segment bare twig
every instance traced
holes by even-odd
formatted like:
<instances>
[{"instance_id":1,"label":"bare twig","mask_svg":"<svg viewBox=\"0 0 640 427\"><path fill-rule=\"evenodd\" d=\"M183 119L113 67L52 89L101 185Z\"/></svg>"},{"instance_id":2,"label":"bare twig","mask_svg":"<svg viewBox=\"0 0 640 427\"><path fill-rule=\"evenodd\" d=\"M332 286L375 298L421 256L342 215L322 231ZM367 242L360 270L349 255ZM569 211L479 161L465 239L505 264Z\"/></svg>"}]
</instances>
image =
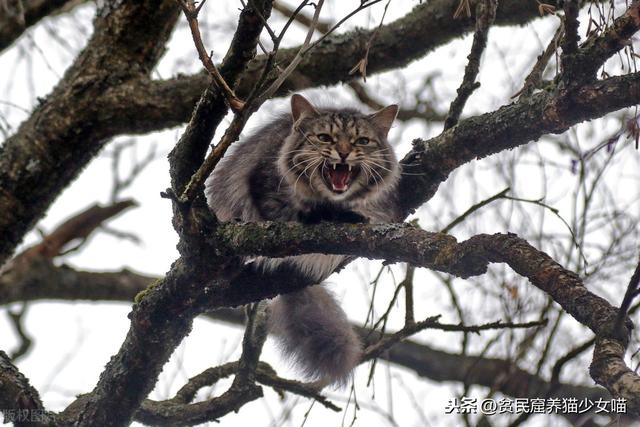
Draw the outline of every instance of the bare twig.
<instances>
[{"instance_id":1,"label":"bare twig","mask_svg":"<svg viewBox=\"0 0 640 427\"><path fill-rule=\"evenodd\" d=\"M471 16L471 11L470 4L469 0L460 0L460 1L453 16L454 19L458 19L464 15L465 17L470 18Z\"/></svg>"},{"instance_id":2,"label":"bare twig","mask_svg":"<svg viewBox=\"0 0 640 427\"><path fill-rule=\"evenodd\" d=\"M243 339L241 356L239 360L237 369L232 387L242 387L253 384L255 380L256 371L262 349L267 336L267 311L265 302L261 302L252 304L247 307L247 316L248 318Z\"/></svg>"},{"instance_id":3,"label":"bare twig","mask_svg":"<svg viewBox=\"0 0 640 427\"><path fill-rule=\"evenodd\" d=\"M299 11L300 7L292 9L283 2L279 1L275 1L273 5L273 9L285 16L291 18L302 25L308 27L312 24L313 20ZM330 30L330 22L326 21L319 20L316 25L317 32L325 33ZM303 5L306 5L306 2L303 2Z\"/></svg>"},{"instance_id":4,"label":"bare twig","mask_svg":"<svg viewBox=\"0 0 640 427\"><path fill-rule=\"evenodd\" d=\"M7 312L9 319L10 319L15 331L20 339L20 346L10 355L11 359L14 363L23 356L24 356L31 347L32 343L32 339L26 332L23 323L27 310L28 306L27 302L23 302L19 311L8 310Z\"/></svg>"},{"instance_id":5,"label":"bare twig","mask_svg":"<svg viewBox=\"0 0 640 427\"><path fill-rule=\"evenodd\" d=\"M258 96L254 99L252 94L247 98L247 103L241 111L237 111L232 121L220 141L213 149L193 176L180 197L181 203L190 203L196 196L200 192L206 178L212 173L216 166L232 143L238 139L242 130L248 119L264 102L272 96L298 65L305 53L308 52L310 42L316 27L312 25L309 30L303 44L298 53L287 67L271 85ZM313 22L317 23L324 0L319 0L314 15ZM256 88L261 84L261 80L256 84Z\"/></svg>"},{"instance_id":6,"label":"bare twig","mask_svg":"<svg viewBox=\"0 0 640 427\"><path fill-rule=\"evenodd\" d=\"M406 326L399 331L381 340L375 344L368 346L365 350L362 357L363 361L369 360L378 356L384 351L396 343L424 329L435 329L447 331L454 331L480 333L481 331L495 329L510 329L538 327L546 325L546 320L523 323L504 322L498 321L480 325L462 325L444 324L437 322L440 316L438 315L426 319Z\"/></svg>"},{"instance_id":7,"label":"bare twig","mask_svg":"<svg viewBox=\"0 0 640 427\"><path fill-rule=\"evenodd\" d=\"M361 11L378 3L383 0L361 0L360 5L331 27L332 28L307 48L307 50L311 50L316 46L323 41L345 22L353 16Z\"/></svg>"},{"instance_id":8,"label":"bare twig","mask_svg":"<svg viewBox=\"0 0 640 427\"><path fill-rule=\"evenodd\" d=\"M514 98L524 94L528 95L541 84L543 73L548 63L558 49L560 40L561 40L564 33L564 26L560 24L553 37L542 54L538 57L536 62L528 76L525 78L523 86L517 93L511 97Z\"/></svg>"},{"instance_id":9,"label":"bare twig","mask_svg":"<svg viewBox=\"0 0 640 427\"><path fill-rule=\"evenodd\" d=\"M456 218L440 231L444 233L449 233L455 226L461 223L469 216L474 212L496 200L506 198L507 193L511 190L508 186L507 188L492 196L475 204L469 208L462 214Z\"/></svg>"},{"instance_id":10,"label":"bare twig","mask_svg":"<svg viewBox=\"0 0 640 427\"><path fill-rule=\"evenodd\" d=\"M149 413L146 417L151 416L150 412L155 412L164 405L169 405L173 404L186 405L193 401L198 391L205 387L211 386L223 379L238 373L240 362L238 361L227 363L208 369L189 379L185 385L179 390L173 398L165 401L156 402L148 400L143 403L143 411ZM271 366L264 362L258 362L255 371L255 378L257 382L272 388L279 393L285 391L305 397L313 399L329 409L339 412L340 408L334 404L318 391L318 386L314 383L305 383L293 380L286 379L278 376L276 372Z\"/></svg>"},{"instance_id":11,"label":"bare twig","mask_svg":"<svg viewBox=\"0 0 640 427\"><path fill-rule=\"evenodd\" d=\"M465 104L470 96L481 84L475 81L479 71L481 57L486 45L489 30L495 19L498 0L483 0L476 6L476 30L474 35L470 54L468 56L468 61L462 82L457 91L457 96L451 104L444 126L445 130L450 128L456 125L459 119Z\"/></svg>"},{"instance_id":12,"label":"bare twig","mask_svg":"<svg viewBox=\"0 0 640 427\"><path fill-rule=\"evenodd\" d=\"M206 0L201 2L197 7L194 1L190 0L176 0L182 9L189 25L194 43L201 61L217 86L222 92L231 109L236 112L240 110L244 107L244 102L238 98L226 82L211 59L211 55L209 54L204 46L200 32L198 20L198 15Z\"/></svg>"},{"instance_id":13,"label":"bare twig","mask_svg":"<svg viewBox=\"0 0 640 427\"><path fill-rule=\"evenodd\" d=\"M134 145L136 141L130 141L130 142L117 145L113 148L112 157L112 162L111 166L113 183L111 193L110 201L112 204L116 202L123 191L130 186L134 181L153 160L157 158L156 151L156 145L152 145L147 154L140 160L137 160L134 156L131 168L126 177L122 178L120 176L120 167L123 151L128 148Z\"/></svg>"},{"instance_id":14,"label":"bare twig","mask_svg":"<svg viewBox=\"0 0 640 427\"><path fill-rule=\"evenodd\" d=\"M256 379L260 383L268 386L277 391L287 391L295 394L313 399L327 408L337 412L338 412L342 409L337 406L326 398L325 396L319 393L317 383L305 383L293 380L285 379L277 376L274 370L268 365L261 362L258 366Z\"/></svg>"},{"instance_id":15,"label":"bare twig","mask_svg":"<svg viewBox=\"0 0 640 427\"><path fill-rule=\"evenodd\" d=\"M425 102L418 101L416 107L410 108L401 107L398 112L396 119L402 121L414 119L433 121L444 121L446 116L438 112ZM356 81L353 81L346 83L353 91L359 101L373 110L378 110L383 108L386 106L381 103L370 95L362 84ZM425 109L421 112L420 106Z\"/></svg>"},{"instance_id":16,"label":"bare twig","mask_svg":"<svg viewBox=\"0 0 640 427\"><path fill-rule=\"evenodd\" d=\"M405 325L410 325L415 322L414 309L413 288L413 284L415 269L415 267L407 263L406 271L406 275L401 284L404 288L405 296Z\"/></svg>"},{"instance_id":17,"label":"bare twig","mask_svg":"<svg viewBox=\"0 0 640 427\"><path fill-rule=\"evenodd\" d=\"M182 194L189 181L204 161L206 154L216 130L228 111L224 97L217 88L215 82L211 81L208 87L203 91L186 128L179 140L169 155L171 182L172 190L165 193L177 206L181 206L178 195ZM238 26L220 68L221 73L229 84L235 88L248 63L256 55L256 46L265 23L271 12L271 1L260 0L252 2L241 11L238 21Z\"/></svg>"},{"instance_id":18,"label":"bare twig","mask_svg":"<svg viewBox=\"0 0 640 427\"><path fill-rule=\"evenodd\" d=\"M446 116L436 111L429 105L423 102L419 102L416 108L400 108L397 115L396 119L403 121L415 119L434 121L444 121ZM363 85L356 81L350 81L347 84L353 91L359 101L373 110L378 110L383 108L387 105L381 103L372 97L367 91ZM308 27L311 22L311 18L297 19L295 11L287 8L286 6L276 2L273 7L290 19L295 18L296 21ZM326 34L330 29L330 22L323 25L320 21L316 27L317 31ZM374 37L383 22L381 20L381 25L376 28L367 42L366 54L367 58ZM389 3L385 6L385 13ZM422 106L424 111L417 107ZM281 5L277 7L275 5Z\"/></svg>"},{"instance_id":19,"label":"bare twig","mask_svg":"<svg viewBox=\"0 0 640 427\"><path fill-rule=\"evenodd\" d=\"M527 203L529 203L540 206L548 210L552 213L564 224L572 238L573 243L575 247L578 251L585 265L589 264L587 259L581 246L570 224L563 218L558 209L551 206L545 203L543 198L534 200L530 199L524 199L505 195L503 198L509 200L517 201Z\"/></svg>"},{"instance_id":20,"label":"bare twig","mask_svg":"<svg viewBox=\"0 0 640 427\"><path fill-rule=\"evenodd\" d=\"M302 46L296 55L284 70L278 77L256 100L256 104L261 105L263 102L272 97L282 84L290 75L295 69L301 61L306 53L316 44L310 45L319 18L320 12L324 3L324 0L319 0L316 6L312 21Z\"/></svg>"},{"instance_id":21,"label":"bare twig","mask_svg":"<svg viewBox=\"0 0 640 427\"><path fill-rule=\"evenodd\" d=\"M350 70L349 74L354 74L358 71L366 83L367 72L366 71L368 62L369 52L372 44L375 38L383 24L387 11L389 5L391 0L388 0L386 4L381 18L380 23L373 32L370 37L367 41L364 54L362 59Z\"/></svg>"}]
</instances>

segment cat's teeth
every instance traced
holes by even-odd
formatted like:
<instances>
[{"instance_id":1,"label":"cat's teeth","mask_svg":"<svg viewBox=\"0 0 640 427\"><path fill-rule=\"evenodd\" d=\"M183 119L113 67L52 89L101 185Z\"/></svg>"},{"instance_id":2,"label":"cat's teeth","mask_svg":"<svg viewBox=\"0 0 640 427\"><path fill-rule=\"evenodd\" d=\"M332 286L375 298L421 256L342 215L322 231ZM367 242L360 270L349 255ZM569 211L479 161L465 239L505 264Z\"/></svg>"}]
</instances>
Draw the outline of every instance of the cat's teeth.
<instances>
[{"instance_id":1,"label":"cat's teeth","mask_svg":"<svg viewBox=\"0 0 640 427\"><path fill-rule=\"evenodd\" d=\"M333 168L335 171L337 166L335 162L333 165Z\"/></svg>"},{"instance_id":2,"label":"cat's teeth","mask_svg":"<svg viewBox=\"0 0 640 427\"><path fill-rule=\"evenodd\" d=\"M348 167L348 171L351 172L352 168L352 167L349 163Z\"/></svg>"}]
</instances>

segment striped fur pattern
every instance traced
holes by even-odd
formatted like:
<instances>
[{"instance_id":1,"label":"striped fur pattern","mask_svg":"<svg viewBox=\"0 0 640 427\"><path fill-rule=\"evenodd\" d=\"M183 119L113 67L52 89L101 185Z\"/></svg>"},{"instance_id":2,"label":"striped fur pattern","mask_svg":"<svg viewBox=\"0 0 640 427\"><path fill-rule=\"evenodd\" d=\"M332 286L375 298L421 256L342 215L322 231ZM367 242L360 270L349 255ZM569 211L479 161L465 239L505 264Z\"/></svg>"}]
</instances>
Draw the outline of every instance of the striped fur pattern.
<instances>
[{"instance_id":1,"label":"striped fur pattern","mask_svg":"<svg viewBox=\"0 0 640 427\"><path fill-rule=\"evenodd\" d=\"M205 192L209 206L221 221L239 219L245 221L298 221L309 223L321 221L368 222L390 222L397 219L394 189L400 176L399 166L386 136L397 113L397 105L390 106L372 114L366 114L353 109L317 108L299 94L291 97L291 113L276 117L236 144L235 150L224 158L207 181ZM271 304L270 330L279 341L284 354L309 378L327 384L344 385L360 358L361 344L334 297L323 286L314 286L291 294L279 296ZM324 280L345 260L344 256L321 254L308 254L281 258L257 257L249 260L256 268L269 271L287 262L318 283Z\"/></svg>"}]
</instances>

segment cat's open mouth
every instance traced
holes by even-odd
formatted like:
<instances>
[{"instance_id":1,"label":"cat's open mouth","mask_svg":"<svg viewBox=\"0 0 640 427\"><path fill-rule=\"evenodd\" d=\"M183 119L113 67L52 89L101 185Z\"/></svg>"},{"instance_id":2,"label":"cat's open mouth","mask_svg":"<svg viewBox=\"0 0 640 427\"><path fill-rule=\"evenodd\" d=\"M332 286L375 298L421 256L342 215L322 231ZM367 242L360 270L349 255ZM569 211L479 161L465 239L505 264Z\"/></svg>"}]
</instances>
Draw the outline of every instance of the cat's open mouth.
<instances>
[{"instance_id":1,"label":"cat's open mouth","mask_svg":"<svg viewBox=\"0 0 640 427\"><path fill-rule=\"evenodd\" d=\"M323 169L323 177L328 188L336 193L341 193L346 192L352 182L359 173L360 171L360 167L346 164L327 163Z\"/></svg>"}]
</instances>

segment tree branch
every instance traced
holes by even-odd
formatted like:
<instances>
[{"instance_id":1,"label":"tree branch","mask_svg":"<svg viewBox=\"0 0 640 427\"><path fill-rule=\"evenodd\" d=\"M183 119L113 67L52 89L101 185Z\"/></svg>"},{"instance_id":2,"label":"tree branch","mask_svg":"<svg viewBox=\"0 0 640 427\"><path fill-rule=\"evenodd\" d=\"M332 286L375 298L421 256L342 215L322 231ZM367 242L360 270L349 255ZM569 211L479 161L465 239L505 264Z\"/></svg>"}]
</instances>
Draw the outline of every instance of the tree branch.
<instances>
[{"instance_id":1,"label":"tree branch","mask_svg":"<svg viewBox=\"0 0 640 427\"><path fill-rule=\"evenodd\" d=\"M14 421L14 425L19 427L26 426L54 426L56 418L52 413L45 411L42 402L38 393L29 383L28 379L12 364L10 358L2 351L0 351L0 410L4 414L6 422Z\"/></svg>"},{"instance_id":2,"label":"tree branch","mask_svg":"<svg viewBox=\"0 0 640 427\"><path fill-rule=\"evenodd\" d=\"M381 26L369 51L367 62L367 74L371 75L406 66L413 61L424 56L436 48L474 29L475 22L472 18L452 19L453 13L458 4L458 0L434 0L418 5L406 16L386 25ZM104 108L117 111L117 116L123 118L120 132L133 133L142 133L177 125L188 120L193 106L208 83L206 73L158 81L138 80L113 89ZM358 29L344 34L334 35L325 40L304 58L289 79L284 82L276 95L283 96L291 92L324 85L333 85L354 80L356 76L348 73L362 53L375 30ZM494 26L521 25L539 17L536 6L524 0L505 0L499 2ZM247 96L269 57L262 55L251 62L236 90L238 96ZM279 63L289 63L299 50L300 46L279 50L275 60ZM122 102L126 95L128 103Z\"/></svg>"},{"instance_id":3,"label":"tree branch","mask_svg":"<svg viewBox=\"0 0 640 427\"><path fill-rule=\"evenodd\" d=\"M459 122L457 126L429 140L414 140L412 149L401 161L405 174L401 177L399 201L404 216L412 212L435 194L438 187L454 169L472 160L481 158L534 141L546 134L553 133L558 134L583 121L592 119L614 111L640 103L640 72L589 83L570 90L558 92L544 91L501 108L496 111L476 116ZM483 135L482 141L478 142L478 135Z\"/></svg>"},{"instance_id":4,"label":"tree branch","mask_svg":"<svg viewBox=\"0 0 640 427\"><path fill-rule=\"evenodd\" d=\"M564 35L561 43L562 51L561 60L563 72L568 79L574 72L574 68L573 58L578 49L578 43L580 38L578 33L579 25L578 17L579 11L578 0L565 0L563 5L564 15L563 19Z\"/></svg>"},{"instance_id":5,"label":"tree branch","mask_svg":"<svg viewBox=\"0 0 640 427\"><path fill-rule=\"evenodd\" d=\"M126 2L116 9L102 8L91 41L56 89L20 128L16 134L4 143L0 164L0 202L6 208L0 218L0 235L6 236L0 243L0 263L6 260L25 233L44 213L52 201L101 148L109 137L122 133L147 132L184 122L191 113L192 107L208 83L205 74L153 83L147 79L149 71L155 63L177 17L178 9L172 1L149 0L131 5ZM438 0L418 6L405 17L381 27L369 52L368 73L375 73L402 66L455 37L465 33L473 25L471 20L440 19L452 16L457 0ZM289 80L282 85L279 94L294 88L334 83L350 79L348 72L371 36L371 31L356 30L350 33L327 38L303 59ZM522 7L523 0L501 1L495 24L504 25L527 22L537 16L535 8ZM239 84L238 93L242 95L248 91L267 58L261 57L250 64ZM276 60L283 63L292 60L299 48L280 50ZM106 32L111 24L126 27L126 31ZM307 83L291 85L302 80ZM154 22L149 32L149 22Z\"/></svg>"},{"instance_id":6,"label":"tree branch","mask_svg":"<svg viewBox=\"0 0 640 427\"><path fill-rule=\"evenodd\" d=\"M87 46L66 73L64 78L53 91L21 126L17 132L3 143L0 158L0 205L4 207L0 213L0 264L4 262L24 235L44 213L51 203L102 147L109 136L99 124L111 121L113 110L104 109L104 102L98 101L105 96L105 89L117 82L148 75L158 61L178 15L178 7L170 0L107 2L98 12L94 25L94 33Z\"/></svg>"},{"instance_id":7,"label":"tree branch","mask_svg":"<svg viewBox=\"0 0 640 427\"><path fill-rule=\"evenodd\" d=\"M426 345L409 340L404 340L395 344L380 355L382 358L390 362L412 370L417 374L435 381L455 381L489 387L513 397L524 397L533 398L545 396L552 384L517 367L511 361L475 356L463 356L434 349ZM10 279L0 276L0 305L20 301L30 301L44 299L64 300L119 301L130 303L136 295L158 280L159 278L141 275L128 271L106 273L79 271L64 266L60 267L47 263L25 268L23 277ZM587 398L593 400L600 398L607 399L608 396L604 390L598 388L558 383L549 397L574 397L580 399ZM215 320L238 325L244 324L245 317L242 309L225 309L208 312L206 316ZM379 332L358 328L359 334L367 345L371 345L391 335L382 336ZM143 402L141 411L150 411L153 409ZM136 419L145 423L146 416L136 414ZM266 385L270 385L262 380L258 369L258 381ZM495 381L508 375L510 381ZM183 398L181 403L189 402L190 398ZM214 380L209 380L207 384L212 384ZM228 375L235 371L233 367Z\"/></svg>"},{"instance_id":8,"label":"tree branch","mask_svg":"<svg viewBox=\"0 0 640 427\"><path fill-rule=\"evenodd\" d=\"M14 43L27 29L54 12L75 1L76 0L8 0L0 10L0 53Z\"/></svg>"},{"instance_id":9,"label":"tree branch","mask_svg":"<svg viewBox=\"0 0 640 427\"><path fill-rule=\"evenodd\" d=\"M216 83L212 82L204 91L194 110L188 125L178 142L169 155L170 163L170 172L172 179L172 188L175 194L180 194L184 189L192 175L196 172L203 161L217 127L228 111L223 98L216 89ZM269 18L271 2L267 1L257 2L261 10L256 10L253 2L241 11L237 28L228 51L220 68L221 76L231 87L235 87L239 77L256 53L256 48L263 26L261 18Z\"/></svg>"},{"instance_id":10,"label":"tree branch","mask_svg":"<svg viewBox=\"0 0 640 427\"><path fill-rule=\"evenodd\" d=\"M191 0L177 0L180 5L187 20L198 55L205 68L211 77L216 88L220 91L233 111L238 111L242 108L244 104L235 94L224 78L220 73L211 59L211 55L207 52L202 39L197 18L200 11L206 0L201 2L197 7L196 2ZM258 36L263 26L258 26Z\"/></svg>"},{"instance_id":11,"label":"tree branch","mask_svg":"<svg viewBox=\"0 0 640 427\"><path fill-rule=\"evenodd\" d=\"M602 34L598 35L594 33L588 38L576 53L572 61L574 65L573 75L577 77L582 77L588 79L594 79L597 71L604 63L606 60L628 45L630 39L640 28L640 1L634 0L623 15L615 19L613 23L604 30Z\"/></svg>"},{"instance_id":12,"label":"tree branch","mask_svg":"<svg viewBox=\"0 0 640 427\"><path fill-rule=\"evenodd\" d=\"M445 120L444 127L445 130L455 126L459 119L465 104L472 93L480 86L480 82L476 82L476 78L479 72L481 56L486 47L489 30L495 19L498 4L497 0L484 0L479 2L476 8L476 28L472 44L471 51L467 58L468 62L466 66L462 82L457 91L457 95L450 106L449 112Z\"/></svg>"}]
</instances>

